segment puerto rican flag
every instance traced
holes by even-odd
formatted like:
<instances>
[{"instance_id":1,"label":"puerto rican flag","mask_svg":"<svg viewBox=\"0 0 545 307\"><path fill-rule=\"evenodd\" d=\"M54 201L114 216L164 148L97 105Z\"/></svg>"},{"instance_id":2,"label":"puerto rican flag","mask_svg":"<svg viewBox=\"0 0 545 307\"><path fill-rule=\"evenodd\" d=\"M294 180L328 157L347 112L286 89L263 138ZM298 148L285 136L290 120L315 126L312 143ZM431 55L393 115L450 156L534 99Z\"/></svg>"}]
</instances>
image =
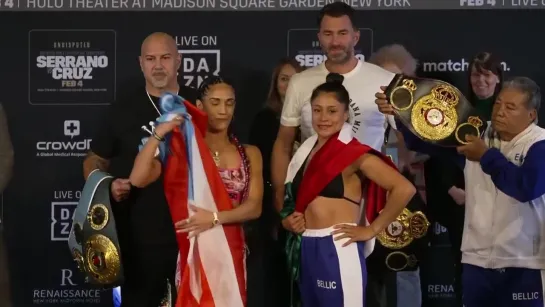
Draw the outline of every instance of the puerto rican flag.
<instances>
[{"instance_id":1,"label":"puerto rican flag","mask_svg":"<svg viewBox=\"0 0 545 307\"><path fill-rule=\"evenodd\" d=\"M179 247L178 268L176 275L177 295L176 307L242 307L246 305L246 284L244 238L243 230L240 224L218 225L188 240L187 233L176 233ZM188 102L182 101L182 97L174 96L179 100L175 108L161 105L165 115L161 117L168 121L169 114L183 114L185 120L181 126L174 129L165 142L163 149L167 153L162 155L164 180L164 191L169 205L173 223L186 219L193 213L188 206L193 205L213 212L234 209L203 136L207 125L207 115Z\"/></svg>"}]
</instances>

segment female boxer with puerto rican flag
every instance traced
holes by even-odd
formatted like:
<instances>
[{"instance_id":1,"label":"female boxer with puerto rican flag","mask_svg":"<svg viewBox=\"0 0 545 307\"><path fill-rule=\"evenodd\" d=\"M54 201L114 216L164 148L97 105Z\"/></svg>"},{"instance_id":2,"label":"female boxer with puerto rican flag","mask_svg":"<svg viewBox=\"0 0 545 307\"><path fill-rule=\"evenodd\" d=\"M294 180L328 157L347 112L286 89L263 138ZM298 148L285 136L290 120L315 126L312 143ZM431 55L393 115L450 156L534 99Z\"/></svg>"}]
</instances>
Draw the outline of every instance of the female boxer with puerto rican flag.
<instances>
[{"instance_id":1,"label":"female boxer with puerto rican flag","mask_svg":"<svg viewBox=\"0 0 545 307\"><path fill-rule=\"evenodd\" d=\"M164 189L177 235L179 252L176 276L175 303L171 305L167 296L167 307L247 307L246 266L246 240L242 225L246 221L258 218L261 213L261 206L263 189L261 156L257 147L240 144L237 139L229 134L229 127L233 117L235 105L235 93L232 85L219 77L210 77L201 84L196 107L178 96L167 94L160 98L160 107L163 115L157 120L157 124L150 137L144 140L145 145L141 147L129 179L132 185L139 187L145 186L159 179L162 173Z\"/></svg>"}]
</instances>

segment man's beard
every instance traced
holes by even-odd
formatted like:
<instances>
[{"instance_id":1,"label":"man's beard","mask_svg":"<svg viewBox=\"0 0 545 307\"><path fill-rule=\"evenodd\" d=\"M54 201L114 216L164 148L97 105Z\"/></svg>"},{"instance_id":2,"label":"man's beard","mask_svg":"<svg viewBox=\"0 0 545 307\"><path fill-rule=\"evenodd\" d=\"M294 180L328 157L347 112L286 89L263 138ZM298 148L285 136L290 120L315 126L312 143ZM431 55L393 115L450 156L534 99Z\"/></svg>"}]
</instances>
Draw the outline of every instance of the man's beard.
<instances>
[{"instance_id":1,"label":"man's beard","mask_svg":"<svg viewBox=\"0 0 545 307\"><path fill-rule=\"evenodd\" d=\"M352 57L353 56L353 52L349 49L351 48L342 49L342 51L344 52L336 54L335 56L331 56L327 53L326 53L328 60L336 64L344 64L348 62Z\"/></svg>"},{"instance_id":2,"label":"man's beard","mask_svg":"<svg viewBox=\"0 0 545 307\"><path fill-rule=\"evenodd\" d=\"M151 82L154 87L159 88L164 88L168 85L169 81L169 80L166 76L159 78L158 78L154 76L151 78Z\"/></svg>"}]
</instances>

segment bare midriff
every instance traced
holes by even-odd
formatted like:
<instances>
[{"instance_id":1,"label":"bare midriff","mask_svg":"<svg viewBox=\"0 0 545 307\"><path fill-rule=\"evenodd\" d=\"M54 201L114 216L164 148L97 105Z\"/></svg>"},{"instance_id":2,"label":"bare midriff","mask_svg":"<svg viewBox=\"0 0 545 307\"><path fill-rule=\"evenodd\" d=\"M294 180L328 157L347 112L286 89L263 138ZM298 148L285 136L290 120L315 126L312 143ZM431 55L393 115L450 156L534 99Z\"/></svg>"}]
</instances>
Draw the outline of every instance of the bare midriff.
<instances>
[{"instance_id":1,"label":"bare midriff","mask_svg":"<svg viewBox=\"0 0 545 307\"><path fill-rule=\"evenodd\" d=\"M348 223L357 223L360 215L360 207L357 205L343 198L330 198L318 196L307 206L305 213L305 228L310 229L319 229L331 227L337 224ZM349 175L343 174L344 190L344 196L355 201L359 201L361 198L361 180L353 173ZM345 173L349 171L348 169Z\"/></svg>"},{"instance_id":2,"label":"bare midriff","mask_svg":"<svg viewBox=\"0 0 545 307\"><path fill-rule=\"evenodd\" d=\"M328 198L319 196L310 203L305 212L305 229L319 229L328 228L337 224L350 223L357 223L360 212L360 207L344 199Z\"/></svg>"}]
</instances>

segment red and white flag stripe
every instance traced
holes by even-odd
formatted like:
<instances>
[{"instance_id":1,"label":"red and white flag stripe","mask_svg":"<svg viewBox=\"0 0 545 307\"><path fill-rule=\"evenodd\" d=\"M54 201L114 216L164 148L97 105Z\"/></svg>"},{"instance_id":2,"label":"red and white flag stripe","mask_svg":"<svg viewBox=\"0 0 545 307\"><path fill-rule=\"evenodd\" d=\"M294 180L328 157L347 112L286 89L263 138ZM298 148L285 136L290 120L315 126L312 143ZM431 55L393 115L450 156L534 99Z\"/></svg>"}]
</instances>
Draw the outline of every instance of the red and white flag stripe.
<instances>
[{"instance_id":1,"label":"red and white flag stripe","mask_svg":"<svg viewBox=\"0 0 545 307\"><path fill-rule=\"evenodd\" d=\"M246 288L244 238L242 227L238 224L216 226L188 240L186 233L177 234L180 251L178 260L177 281L178 294L176 307L244 307L246 303ZM202 118L205 114L193 106L186 103L189 112L192 116L197 129L189 129L195 133L186 134L177 129L173 133L169 143L170 154L167 161L164 173L165 177L165 191L174 223L187 218L194 214L189 208L190 204L212 212L228 210L233 208L232 204L202 134L206 130L198 123L207 123ZM188 191L192 185L193 193ZM187 149L191 150L188 158L188 154Z\"/></svg>"}]
</instances>

